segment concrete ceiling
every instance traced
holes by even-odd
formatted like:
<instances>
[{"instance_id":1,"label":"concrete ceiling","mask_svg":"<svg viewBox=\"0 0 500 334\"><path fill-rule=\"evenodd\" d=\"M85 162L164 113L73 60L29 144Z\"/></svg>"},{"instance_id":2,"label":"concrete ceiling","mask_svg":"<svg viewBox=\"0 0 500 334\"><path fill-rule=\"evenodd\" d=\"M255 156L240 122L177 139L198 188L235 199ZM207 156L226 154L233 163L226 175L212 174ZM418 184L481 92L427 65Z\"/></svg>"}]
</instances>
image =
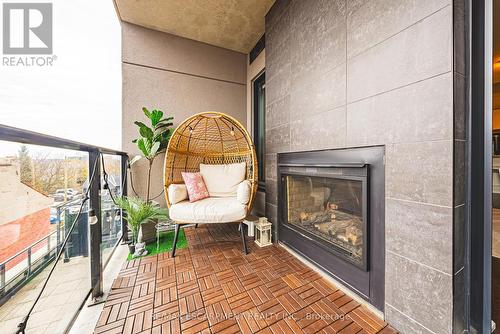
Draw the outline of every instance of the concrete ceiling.
<instances>
[{"instance_id":1,"label":"concrete ceiling","mask_svg":"<svg viewBox=\"0 0 500 334\"><path fill-rule=\"evenodd\" d=\"M248 54L264 32L264 19L266 14L275 0L114 0L121 20L148 28L176 35L236 51Z\"/></svg>"}]
</instances>

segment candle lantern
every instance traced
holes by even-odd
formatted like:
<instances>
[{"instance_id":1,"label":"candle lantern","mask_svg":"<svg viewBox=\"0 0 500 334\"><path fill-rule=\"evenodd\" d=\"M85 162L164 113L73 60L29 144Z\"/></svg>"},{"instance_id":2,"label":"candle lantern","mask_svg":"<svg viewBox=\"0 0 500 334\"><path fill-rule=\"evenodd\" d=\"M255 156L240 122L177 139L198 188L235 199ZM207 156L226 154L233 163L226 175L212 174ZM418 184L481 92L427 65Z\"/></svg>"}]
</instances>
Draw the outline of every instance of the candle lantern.
<instances>
[{"instance_id":1,"label":"candle lantern","mask_svg":"<svg viewBox=\"0 0 500 334\"><path fill-rule=\"evenodd\" d=\"M263 217L258 219L260 220L254 225L255 227L255 242L259 247L263 247L267 246L272 245L271 238L271 228L272 224L267 221L267 218Z\"/></svg>"}]
</instances>

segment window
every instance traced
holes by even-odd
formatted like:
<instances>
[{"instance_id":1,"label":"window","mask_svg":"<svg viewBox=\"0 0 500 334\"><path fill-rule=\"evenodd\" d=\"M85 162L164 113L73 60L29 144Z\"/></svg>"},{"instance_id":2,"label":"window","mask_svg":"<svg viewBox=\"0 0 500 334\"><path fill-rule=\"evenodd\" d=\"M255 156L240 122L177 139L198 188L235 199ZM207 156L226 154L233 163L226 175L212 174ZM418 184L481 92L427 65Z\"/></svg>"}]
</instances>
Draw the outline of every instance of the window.
<instances>
[{"instance_id":1,"label":"window","mask_svg":"<svg viewBox=\"0 0 500 334\"><path fill-rule=\"evenodd\" d=\"M265 189L265 172L264 168L265 152L265 73L263 73L253 81L253 139L255 144L258 163L258 178L259 182L258 189L264 191Z\"/></svg>"}]
</instances>

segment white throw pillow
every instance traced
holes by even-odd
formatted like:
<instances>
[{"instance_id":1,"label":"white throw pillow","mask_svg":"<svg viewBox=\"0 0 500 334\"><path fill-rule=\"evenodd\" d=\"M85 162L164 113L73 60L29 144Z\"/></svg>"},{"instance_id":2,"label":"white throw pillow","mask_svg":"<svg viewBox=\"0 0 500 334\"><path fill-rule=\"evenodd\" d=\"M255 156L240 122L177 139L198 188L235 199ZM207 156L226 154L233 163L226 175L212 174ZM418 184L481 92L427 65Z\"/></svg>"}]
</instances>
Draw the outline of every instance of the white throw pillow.
<instances>
[{"instance_id":1,"label":"white throw pillow","mask_svg":"<svg viewBox=\"0 0 500 334\"><path fill-rule=\"evenodd\" d=\"M200 164L200 172L205 182L208 191L211 197L236 197L237 187L245 178L246 168L246 162L241 163L218 165Z\"/></svg>"},{"instance_id":2,"label":"white throw pillow","mask_svg":"<svg viewBox=\"0 0 500 334\"><path fill-rule=\"evenodd\" d=\"M170 203L171 204L175 204L187 199L188 199L188 195L186 185L184 184L171 184L168 188L168 196Z\"/></svg>"},{"instance_id":3,"label":"white throw pillow","mask_svg":"<svg viewBox=\"0 0 500 334\"><path fill-rule=\"evenodd\" d=\"M249 200L250 200L251 188L251 183L247 180L245 180L239 184L237 190L237 200L242 204L248 204Z\"/></svg>"}]
</instances>

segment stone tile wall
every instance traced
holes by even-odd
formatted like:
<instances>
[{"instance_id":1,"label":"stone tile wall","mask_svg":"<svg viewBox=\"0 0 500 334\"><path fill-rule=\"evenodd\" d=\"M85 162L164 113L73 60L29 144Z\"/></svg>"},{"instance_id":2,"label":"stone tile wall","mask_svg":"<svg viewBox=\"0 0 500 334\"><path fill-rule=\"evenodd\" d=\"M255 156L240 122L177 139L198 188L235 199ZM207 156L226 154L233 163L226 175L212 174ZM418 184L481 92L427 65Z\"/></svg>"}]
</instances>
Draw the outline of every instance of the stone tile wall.
<instances>
[{"instance_id":1,"label":"stone tile wall","mask_svg":"<svg viewBox=\"0 0 500 334\"><path fill-rule=\"evenodd\" d=\"M464 42L461 51L458 42L465 38L456 32L463 28L454 17L462 8L451 0L278 0L266 17L266 214L273 223L277 223L277 204L276 153L284 152L376 145L386 145L386 259L385 314L387 321L404 333L451 333L453 329L453 292L454 280L463 264L456 238L460 237L460 224L454 226L454 217L459 217L464 194L460 188L460 170L453 168L464 159L465 109L457 100L464 102L465 80Z\"/></svg>"}]
</instances>

